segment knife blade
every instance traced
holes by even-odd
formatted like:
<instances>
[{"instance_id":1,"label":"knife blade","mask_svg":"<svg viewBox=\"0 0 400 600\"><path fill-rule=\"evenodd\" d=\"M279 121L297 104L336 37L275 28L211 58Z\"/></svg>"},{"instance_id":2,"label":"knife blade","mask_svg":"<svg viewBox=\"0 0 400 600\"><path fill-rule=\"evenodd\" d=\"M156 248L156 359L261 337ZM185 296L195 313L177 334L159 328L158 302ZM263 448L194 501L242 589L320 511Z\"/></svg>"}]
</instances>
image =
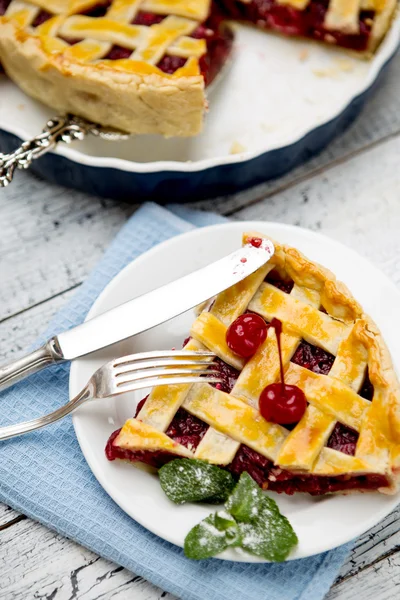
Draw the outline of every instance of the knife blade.
<instances>
[{"instance_id":1,"label":"knife blade","mask_svg":"<svg viewBox=\"0 0 400 600\"><path fill-rule=\"evenodd\" d=\"M29 355L7 366L0 368L0 390L53 363L75 359L150 329L179 315L209 299L246 278L268 262L274 253L273 242L264 239L260 247L255 247L249 244L213 263L152 291L137 297L52 338L43 346Z\"/></svg>"}]
</instances>

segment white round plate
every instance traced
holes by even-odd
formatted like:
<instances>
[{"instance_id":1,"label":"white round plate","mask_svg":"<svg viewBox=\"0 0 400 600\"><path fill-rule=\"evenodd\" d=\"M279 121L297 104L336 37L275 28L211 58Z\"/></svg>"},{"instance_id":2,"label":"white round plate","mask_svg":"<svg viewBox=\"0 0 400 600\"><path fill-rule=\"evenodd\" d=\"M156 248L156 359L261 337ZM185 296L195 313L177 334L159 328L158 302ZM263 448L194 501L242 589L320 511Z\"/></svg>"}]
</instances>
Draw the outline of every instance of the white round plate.
<instances>
[{"instance_id":1,"label":"white round plate","mask_svg":"<svg viewBox=\"0 0 400 600\"><path fill-rule=\"evenodd\" d=\"M123 142L108 142L91 137L82 142L76 142L70 147L61 143L54 152L84 166L109 167L135 173L151 173L167 171L196 172L213 167L251 160L268 152L295 144L310 132L332 121L372 86L383 67L394 53L400 41L400 17L394 22L388 35L372 60L366 61L351 57L344 52L303 40L289 39L241 25L235 25L236 35L235 50L231 66L210 95L209 101L210 107L202 134L192 139L164 139L158 136L137 136ZM5 77L0 76L0 129L24 139L37 135L50 117L54 117L54 111L28 97Z\"/></svg>"},{"instance_id":2,"label":"white round plate","mask_svg":"<svg viewBox=\"0 0 400 600\"><path fill-rule=\"evenodd\" d=\"M377 322L390 349L395 364L400 364L400 312L400 293L391 281L367 261L342 245L314 232L283 224L263 222L238 222L198 229L182 235L161 244L128 265L106 288L95 303L87 318L93 317L121 303L184 275L219 258L240 246L242 232L249 230L261 231L280 241L297 247L309 257L331 269L350 289L366 310ZM188 531L216 507L192 504L177 506L170 502L161 490L157 476L149 474L123 462L108 462L104 450L109 435L134 414L137 403L146 392L92 403L82 407L73 416L74 427L83 453L95 476L106 491L125 512L149 530L168 541L182 547ZM393 510L399 501L399 497L369 494L315 498L300 494L289 497L272 493L281 510L290 520L299 538L299 545L290 558L295 559L323 552L352 540L373 526ZM75 361L72 365L70 379L71 398L81 390L95 370L111 358L138 351L167 349L180 346L188 333L193 317L191 312L134 338ZM227 550L220 558L258 563L256 558L241 555L235 550Z\"/></svg>"}]
</instances>

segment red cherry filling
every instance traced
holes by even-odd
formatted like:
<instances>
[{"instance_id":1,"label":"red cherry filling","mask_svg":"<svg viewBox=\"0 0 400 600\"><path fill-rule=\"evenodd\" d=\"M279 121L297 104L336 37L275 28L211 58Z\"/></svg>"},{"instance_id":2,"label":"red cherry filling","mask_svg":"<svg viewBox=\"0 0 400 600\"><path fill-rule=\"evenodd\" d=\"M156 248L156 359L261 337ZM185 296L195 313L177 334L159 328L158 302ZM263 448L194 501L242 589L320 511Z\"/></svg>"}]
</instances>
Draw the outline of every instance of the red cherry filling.
<instances>
[{"instance_id":1,"label":"red cherry filling","mask_svg":"<svg viewBox=\"0 0 400 600\"><path fill-rule=\"evenodd\" d=\"M220 383L212 384L215 387L221 391L228 393L231 392L239 376L239 371L238 371L218 358L214 359L215 366L211 367L217 372L220 379Z\"/></svg>"},{"instance_id":2,"label":"red cherry filling","mask_svg":"<svg viewBox=\"0 0 400 600\"><path fill-rule=\"evenodd\" d=\"M227 15L231 18L252 23L261 28L274 30L289 36L300 36L322 41L358 51L363 51L367 49L371 31L372 22L374 15L374 11L361 11L359 21L359 32L355 34L347 34L340 31L327 30L324 25L329 2L325 0L311 0L304 10L296 9L275 0L252 0L245 2L238 0L218 0L219 4L225 9Z\"/></svg>"},{"instance_id":3,"label":"red cherry filling","mask_svg":"<svg viewBox=\"0 0 400 600\"><path fill-rule=\"evenodd\" d=\"M326 351L310 344L303 340L302 341L295 352L291 360L292 362L319 374L327 375L332 367L335 357Z\"/></svg>"},{"instance_id":4,"label":"red cherry filling","mask_svg":"<svg viewBox=\"0 0 400 600\"><path fill-rule=\"evenodd\" d=\"M99 2L95 5L83 11L82 12L81 14L92 17L102 17L106 16L106 14L111 5L112 1L113 0L99 0Z\"/></svg>"},{"instance_id":5,"label":"red cherry filling","mask_svg":"<svg viewBox=\"0 0 400 600\"><path fill-rule=\"evenodd\" d=\"M186 63L186 59L181 57L175 56L165 55L157 65L159 69L168 74L172 74L180 68L182 68Z\"/></svg>"},{"instance_id":6,"label":"red cherry filling","mask_svg":"<svg viewBox=\"0 0 400 600\"><path fill-rule=\"evenodd\" d=\"M127 48L122 47L118 45L114 45L109 52L105 57L106 60L117 60L128 59L132 54L132 50Z\"/></svg>"},{"instance_id":7,"label":"red cherry filling","mask_svg":"<svg viewBox=\"0 0 400 600\"><path fill-rule=\"evenodd\" d=\"M251 313L247 313L238 317L230 326L227 331L226 340L229 348L236 354L244 358L248 358L255 354L260 345L265 341L267 334L268 327L264 320L258 315Z\"/></svg>"},{"instance_id":8,"label":"red cherry filling","mask_svg":"<svg viewBox=\"0 0 400 600\"><path fill-rule=\"evenodd\" d=\"M0 0L0 16L4 15L8 8L11 2L11 0Z\"/></svg>"},{"instance_id":9,"label":"red cherry filling","mask_svg":"<svg viewBox=\"0 0 400 600\"><path fill-rule=\"evenodd\" d=\"M261 415L268 421L281 424L289 424L298 423L301 419L307 407L307 402L304 394L302 390L295 386L278 383L267 386L263 391L259 400L259 407Z\"/></svg>"},{"instance_id":10,"label":"red cherry filling","mask_svg":"<svg viewBox=\"0 0 400 600\"><path fill-rule=\"evenodd\" d=\"M357 441L359 436L358 432L340 423L337 423L328 441L327 445L328 447L341 452L348 455L353 456L355 455Z\"/></svg>"},{"instance_id":11,"label":"red cherry filling","mask_svg":"<svg viewBox=\"0 0 400 600\"><path fill-rule=\"evenodd\" d=\"M208 425L181 408L176 414L166 432L166 434L176 442L194 451L197 447L207 430ZM135 451L123 449L114 445L115 440L121 430L119 429L110 436L105 449L106 457L111 461L117 459L128 460L132 462L142 462L153 467L158 468L176 458L176 455L163 451ZM136 417L147 399L147 397L138 404L135 416Z\"/></svg>"},{"instance_id":12,"label":"red cherry filling","mask_svg":"<svg viewBox=\"0 0 400 600\"><path fill-rule=\"evenodd\" d=\"M194 451L196 449L208 428L208 425L196 417L187 413L184 409L179 409L167 430L166 435L173 438L178 443L193 450Z\"/></svg>"},{"instance_id":13,"label":"red cherry filling","mask_svg":"<svg viewBox=\"0 0 400 600\"><path fill-rule=\"evenodd\" d=\"M41 9L32 23L32 27L34 28L38 27L42 24L49 20L53 15L49 12L42 9L42 11Z\"/></svg>"},{"instance_id":14,"label":"red cherry filling","mask_svg":"<svg viewBox=\"0 0 400 600\"><path fill-rule=\"evenodd\" d=\"M374 393L374 388L369 378L369 377L368 369L362 386L359 393L360 396L368 400L372 401Z\"/></svg>"},{"instance_id":15,"label":"red cherry filling","mask_svg":"<svg viewBox=\"0 0 400 600\"><path fill-rule=\"evenodd\" d=\"M268 284L269 283L273 285L282 291L286 293L290 294L294 285L293 280L289 279L283 279L279 273L274 269L269 272L265 280Z\"/></svg>"},{"instance_id":16,"label":"red cherry filling","mask_svg":"<svg viewBox=\"0 0 400 600\"><path fill-rule=\"evenodd\" d=\"M268 477L268 471L274 465L271 461L257 452L245 445L241 445L228 469L234 475L238 477L244 472L248 472L261 488Z\"/></svg>"},{"instance_id":17,"label":"red cherry filling","mask_svg":"<svg viewBox=\"0 0 400 600\"><path fill-rule=\"evenodd\" d=\"M291 495L297 492L304 492L316 496L334 492L345 491L354 489L367 491L376 489L387 485L387 478L376 474L355 476L349 479L347 476L329 477L316 476L296 473L274 466L272 462L247 446L241 445L232 462L227 468L234 476L239 477L241 473L248 472L261 488Z\"/></svg>"},{"instance_id":18,"label":"red cherry filling","mask_svg":"<svg viewBox=\"0 0 400 600\"><path fill-rule=\"evenodd\" d=\"M136 25L141 25L150 27L151 26L159 23L166 17L164 16L155 14L149 12L139 11L136 16L132 23Z\"/></svg>"},{"instance_id":19,"label":"red cherry filling","mask_svg":"<svg viewBox=\"0 0 400 600\"><path fill-rule=\"evenodd\" d=\"M262 243L262 238L253 237L248 240L248 243L254 247L258 248L261 247Z\"/></svg>"}]
</instances>

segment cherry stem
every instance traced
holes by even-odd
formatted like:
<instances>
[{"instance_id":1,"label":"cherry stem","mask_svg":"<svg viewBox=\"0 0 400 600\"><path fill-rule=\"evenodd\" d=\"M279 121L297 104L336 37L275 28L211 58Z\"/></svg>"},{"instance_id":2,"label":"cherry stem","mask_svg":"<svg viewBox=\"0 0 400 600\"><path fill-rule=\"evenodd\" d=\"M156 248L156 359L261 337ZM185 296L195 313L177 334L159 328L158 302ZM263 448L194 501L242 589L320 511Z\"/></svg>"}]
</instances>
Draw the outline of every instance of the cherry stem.
<instances>
[{"instance_id":1,"label":"cherry stem","mask_svg":"<svg viewBox=\"0 0 400 600\"><path fill-rule=\"evenodd\" d=\"M275 318L271 321L271 325L275 330L277 342L279 358L280 367L281 387L281 391L283 397L285 394L285 388L284 373L282 357L281 342L282 324L280 320Z\"/></svg>"}]
</instances>

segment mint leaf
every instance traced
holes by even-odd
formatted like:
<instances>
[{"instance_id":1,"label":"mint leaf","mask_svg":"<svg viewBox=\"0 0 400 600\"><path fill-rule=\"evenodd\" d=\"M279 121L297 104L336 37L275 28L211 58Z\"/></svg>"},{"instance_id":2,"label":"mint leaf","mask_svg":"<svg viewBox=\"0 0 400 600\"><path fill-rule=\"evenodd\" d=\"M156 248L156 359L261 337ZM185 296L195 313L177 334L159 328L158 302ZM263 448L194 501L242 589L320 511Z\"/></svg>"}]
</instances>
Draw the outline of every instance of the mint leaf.
<instances>
[{"instance_id":1,"label":"mint leaf","mask_svg":"<svg viewBox=\"0 0 400 600\"><path fill-rule=\"evenodd\" d=\"M264 515L269 515L269 518L265 518L249 523L239 523L239 527L241 536L241 545L243 549L252 554L266 559L272 561L284 561L287 557L294 546L298 544L298 539L292 527L286 517L277 512L271 513L269 507L265 505L264 510Z\"/></svg>"},{"instance_id":2,"label":"mint leaf","mask_svg":"<svg viewBox=\"0 0 400 600\"><path fill-rule=\"evenodd\" d=\"M248 473L244 472L234 490L224 506L238 522L242 548L250 553L272 561L281 561L285 559L298 541L297 537L288 520L281 514L275 501L264 493Z\"/></svg>"},{"instance_id":3,"label":"mint leaf","mask_svg":"<svg viewBox=\"0 0 400 600\"><path fill-rule=\"evenodd\" d=\"M199 460L191 459L176 459L163 466L159 471L160 484L164 492L171 501L177 504L182 504L188 502L195 502L206 501L212 503L222 503L227 499L235 484L235 481L230 473L218 467Z\"/></svg>"},{"instance_id":4,"label":"mint leaf","mask_svg":"<svg viewBox=\"0 0 400 600\"><path fill-rule=\"evenodd\" d=\"M168 497L177 504L196 501L217 499L217 501L226 500L225 510L211 514L189 532L185 539L184 552L187 557L196 560L209 558L219 554L228 547L241 547L249 553L271 561L284 561L292 549L299 541L287 518L281 514L275 500L266 496L249 474L244 471L235 487L233 477L222 469L204 462L192 459L176 459L161 468L159 472L161 486Z\"/></svg>"},{"instance_id":5,"label":"mint leaf","mask_svg":"<svg viewBox=\"0 0 400 600\"><path fill-rule=\"evenodd\" d=\"M239 529L236 522L228 512L221 511L214 514L214 521L216 528L220 531L225 531L227 541L229 546L241 546L241 538L240 534Z\"/></svg>"},{"instance_id":6,"label":"mint leaf","mask_svg":"<svg viewBox=\"0 0 400 600\"><path fill-rule=\"evenodd\" d=\"M210 515L193 528L188 534L185 539L184 550L186 557L196 560L204 559L212 557L220 553L230 545L240 545L240 535L238 526L234 519L225 511L221 511Z\"/></svg>"},{"instance_id":7,"label":"mint leaf","mask_svg":"<svg viewBox=\"0 0 400 600\"><path fill-rule=\"evenodd\" d=\"M261 489L253 479L247 472L243 472L240 477L239 481L227 501L225 507L238 522L250 522L259 518L264 506L264 499L268 503L272 503L270 507L271 512L275 512L279 513L279 509L273 500L265 496Z\"/></svg>"},{"instance_id":8,"label":"mint leaf","mask_svg":"<svg viewBox=\"0 0 400 600\"><path fill-rule=\"evenodd\" d=\"M225 531L234 526L236 523L235 521L230 514L225 511L218 511L220 512L213 513L214 517L214 521L216 528L220 531Z\"/></svg>"}]
</instances>

